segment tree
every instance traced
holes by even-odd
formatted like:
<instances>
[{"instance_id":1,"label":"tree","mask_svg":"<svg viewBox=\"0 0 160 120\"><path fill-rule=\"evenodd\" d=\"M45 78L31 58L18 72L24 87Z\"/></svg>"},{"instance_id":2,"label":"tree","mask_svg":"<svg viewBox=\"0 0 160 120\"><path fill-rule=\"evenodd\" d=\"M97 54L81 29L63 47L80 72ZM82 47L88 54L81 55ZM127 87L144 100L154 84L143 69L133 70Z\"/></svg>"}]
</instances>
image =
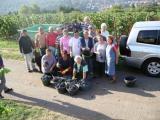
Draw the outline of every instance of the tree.
<instances>
[{"instance_id":1,"label":"tree","mask_svg":"<svg viewBox=\"0 0 160 120\"><path fill-rule=\"evenodd\" d=\"M110 10L113 12L124 12L124 10L122 6L120 5L117 5L113 6Z\"/></svg>"},{"instance_id":2,"label":"tree","mask_svg":"<svg viewBox=\"0 0 160 120\"><path fill-rule=\"evenodd\" d=\"M17 32L17 27L15 23L11 20L9 16L3 16L5 17L0 17L0 37L4 37L7 38L11 37L11 36L16 34Z\"/></svg>"},{"instance_id":3,"label":"tree","mask_svg":"<svg viewBox=\"0 0 160 120\"><path fill-rule=\"evenodd\" d=\"M22 5L18 11L19 14L23 14L26 15L30 14L30 7L29 7L25 5L23 5L23 7Z\"/></svg>"},{"instance_id":4,"label":"tree","mask_svg":"<svg viewBox=\"0 0 160 120\"><path fill-rule=\"evenodd\" d=\"M20 14L27 15L32 14L36 14L40 13L40 7L38 5L34 4L31 6L32 7L24 5L20 7L19 11L17 12Z\"/></svg>"},{"instance_id":5,"label":"tree","mask_svg":"<svg viewBox=\"0 0 160 120\"><path fill-rule=\"evenodd\" d=\"M40 12L40 7L38 6L39 5L33 4L31 8L31 13L35 14L39 14Z\"/></svg>"}]
</instances>

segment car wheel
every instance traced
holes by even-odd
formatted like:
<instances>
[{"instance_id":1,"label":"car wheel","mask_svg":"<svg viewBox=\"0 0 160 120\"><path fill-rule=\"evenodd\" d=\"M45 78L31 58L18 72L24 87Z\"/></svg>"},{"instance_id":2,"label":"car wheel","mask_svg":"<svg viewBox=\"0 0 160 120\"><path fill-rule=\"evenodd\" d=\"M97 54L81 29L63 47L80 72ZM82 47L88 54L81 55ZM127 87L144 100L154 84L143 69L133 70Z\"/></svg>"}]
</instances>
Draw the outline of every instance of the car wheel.
<instances>
[{"instance_id":1,"label":"car wheel","mask_svg":"<svg viewBox=\"0 0 160 120\"><path fill-rule=\"evenodd\" d=\"M143 69L146 74L153 77L159 77L160 75L160 59L158 59L154 58L156 59L151 59L146 61L144 64Z\"/></svg>"}]
</instances>

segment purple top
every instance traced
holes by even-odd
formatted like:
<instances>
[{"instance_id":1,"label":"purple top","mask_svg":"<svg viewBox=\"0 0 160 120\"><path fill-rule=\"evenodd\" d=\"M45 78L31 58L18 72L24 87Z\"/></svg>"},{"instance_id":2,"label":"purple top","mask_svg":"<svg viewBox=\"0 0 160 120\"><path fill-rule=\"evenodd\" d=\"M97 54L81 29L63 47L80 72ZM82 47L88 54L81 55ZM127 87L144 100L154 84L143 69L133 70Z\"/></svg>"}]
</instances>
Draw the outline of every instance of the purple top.
<instances>
[{"instance_id":1,"label":"purple top","mask_svg":"<svg viewBox=\"0 0 160 120\"><path fill-rule=\"evenodd\" d=\"M47 55L44 55L42 58L41 62L42 64L42 72L45 73L49 73L50 71L50 69L53 65L54 64L57 62L54 56L52 55L51 57L47 57Z\"/></svg>"},{"instance_id":2,"label":"purple top","mask_svg":"<svg viewBox=\"0 0 160 120\"><path fill-rule=\"evenodd\" d=\"M4 66L2 57L0 55L0 69Z\"/></svg>"}]
</instances>

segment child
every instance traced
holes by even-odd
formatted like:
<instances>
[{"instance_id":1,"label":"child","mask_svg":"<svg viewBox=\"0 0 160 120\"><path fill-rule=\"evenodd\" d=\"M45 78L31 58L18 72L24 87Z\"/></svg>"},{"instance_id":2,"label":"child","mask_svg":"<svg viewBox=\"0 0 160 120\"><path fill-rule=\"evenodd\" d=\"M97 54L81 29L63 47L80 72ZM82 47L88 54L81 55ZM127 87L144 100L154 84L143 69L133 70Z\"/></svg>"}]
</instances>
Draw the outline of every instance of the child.
<instances>
[{"instance_id":1,"label":"child","mask_svg":"<svg viewBox=\"0 0 160 120\"><path fill-rule=\"evenodd\" d=\"M12 88L8 88L6 87L6 83L5 74L3 73L1 74L0 75L0 99L4 98L1 93L2 93L3 89L5 93L8 93L13 90ZM0 54L0 69L4 68L3 60Z\"/></svg>"}]
</instances>

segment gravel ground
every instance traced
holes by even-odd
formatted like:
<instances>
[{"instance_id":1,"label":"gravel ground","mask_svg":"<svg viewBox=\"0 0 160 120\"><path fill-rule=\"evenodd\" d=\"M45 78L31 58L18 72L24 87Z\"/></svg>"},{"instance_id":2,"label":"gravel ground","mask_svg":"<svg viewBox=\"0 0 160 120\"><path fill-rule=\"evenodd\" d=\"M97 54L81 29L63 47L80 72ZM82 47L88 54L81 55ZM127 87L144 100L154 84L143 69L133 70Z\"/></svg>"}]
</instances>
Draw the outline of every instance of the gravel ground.
<instances>
[{"instance_id":1,"label":"gravel ground","mask_svg":"<svg viewBox=\"0 0 160 120\"><path fill-rule=\"evenodd\" d=\"M123 70L117 72L118 82L115 84L109 84L106 78L97 79L93 80L92 89L86 92L79 92L79 94L74 97L72 97L65 95L58 94L54 88L44 87L42 84L40 79L42 75L38 73L27 73L24 63L22 61L10 60L5 60L6 66L11 69L11 73L7 74L6 79L7 77L7 86L14 88L14 92L10 94L4 94L5 98L10 99L18 100L31 105L40 106L59 113L73 117L76 119L87 120L160 120L160 78L154 78L148 77L143 74L139 70L131 68L124 66ZM127 88L123 82L123 78L128 75L133 75L137 77L137 85L133 88Z\"/></svg>"}]
</instances>

